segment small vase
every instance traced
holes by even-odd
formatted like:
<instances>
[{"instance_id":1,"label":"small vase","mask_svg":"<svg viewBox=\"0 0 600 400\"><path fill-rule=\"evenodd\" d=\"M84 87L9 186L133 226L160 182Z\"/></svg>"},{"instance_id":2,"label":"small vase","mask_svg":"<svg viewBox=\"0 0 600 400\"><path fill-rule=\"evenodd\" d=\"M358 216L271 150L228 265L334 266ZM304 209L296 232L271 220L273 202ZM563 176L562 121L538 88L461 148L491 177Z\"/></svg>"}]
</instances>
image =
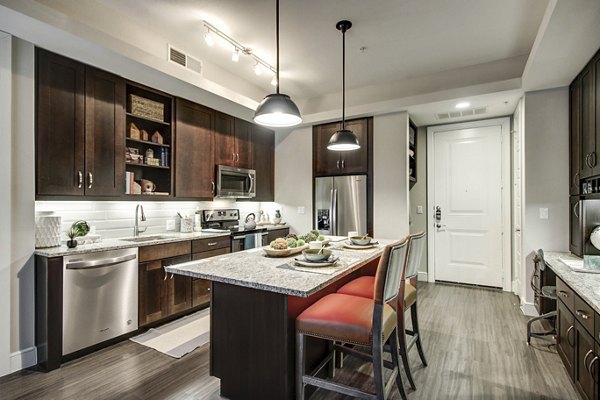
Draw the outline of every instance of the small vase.
<instances>
[{"instance_id":1,"label":"small vase","mask_svg":"<svg viewBox=\"0 0 600 400\"><path fill-rule=\"evenodd\" d=\"M76 247L78 243L77 240L73 239L69 240L68 239L67 244L66 242L68 248L74 248Z\"/></svg>"}]
</instances>

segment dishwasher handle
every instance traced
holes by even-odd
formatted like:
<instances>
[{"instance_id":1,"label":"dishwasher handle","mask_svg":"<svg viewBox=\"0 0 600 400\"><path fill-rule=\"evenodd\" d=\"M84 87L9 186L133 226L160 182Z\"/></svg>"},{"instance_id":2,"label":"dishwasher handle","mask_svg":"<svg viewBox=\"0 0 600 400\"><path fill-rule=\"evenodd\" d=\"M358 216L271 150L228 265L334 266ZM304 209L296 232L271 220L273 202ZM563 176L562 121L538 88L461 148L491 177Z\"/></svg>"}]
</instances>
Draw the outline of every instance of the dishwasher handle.
<instances>
[{"instance_id":1,"label":"dishwasher handle","mask_svg":"<svg viewBox=\"0 0 600 400\"><path fill-rule=\"evenodd\" d=\"M74 262L66 264L66 269L76 270L81 269L90 269L101 268L114 265L133 260L137 258L137 254L129 254L129 255L117 257L109 258L87 261Z\"/></svg>"}]
</instances>

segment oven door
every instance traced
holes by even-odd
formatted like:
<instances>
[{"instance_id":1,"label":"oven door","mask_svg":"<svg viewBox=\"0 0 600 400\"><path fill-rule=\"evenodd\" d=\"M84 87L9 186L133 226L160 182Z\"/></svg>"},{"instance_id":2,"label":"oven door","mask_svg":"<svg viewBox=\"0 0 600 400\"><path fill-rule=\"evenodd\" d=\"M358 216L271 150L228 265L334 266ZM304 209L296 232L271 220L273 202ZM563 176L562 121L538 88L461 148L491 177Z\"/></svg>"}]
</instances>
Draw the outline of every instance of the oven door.
<instances>
[{"instance_id":1,"label":"oven door","mask_svg":"<svg viewBox=\"0 0 600 400\"><path fill-rule=\"evenodd\" d=\"M238 168L220 165L217 167L217 197L224 198L252 198L256 196L255 177L256 173L255 170Z\"/></svg>"},{"instance_id":2,"label":"oven door","mask_svg":"<svg viewBox=\"0 0 600 400\"><path fill-rule=\"evenodd\" d=\"M268 232L257 232L255 233L235 235L232 238L232 244L231 246L232 252L247 250L261 247L266 245Z\"/></svg>"}]
</instances>

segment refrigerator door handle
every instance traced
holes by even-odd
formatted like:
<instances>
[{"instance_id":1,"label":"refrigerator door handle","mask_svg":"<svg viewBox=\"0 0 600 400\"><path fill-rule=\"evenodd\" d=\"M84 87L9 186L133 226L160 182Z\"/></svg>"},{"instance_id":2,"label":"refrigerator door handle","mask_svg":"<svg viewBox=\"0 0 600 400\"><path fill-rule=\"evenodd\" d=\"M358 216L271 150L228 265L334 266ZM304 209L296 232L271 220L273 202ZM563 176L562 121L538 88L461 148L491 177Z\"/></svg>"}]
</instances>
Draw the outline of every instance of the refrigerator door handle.
<instances>
[{"instance_id":1,"label":"refrigerator door handle","mask_svg":"<svg viewBox=\"0 0 600 400\"><path fill-rule=\"evenodd\" d=\"M332 204L332 231L333 235L338 235L337 218L337 189L333 189Z\"/></svg>"}]
</instances>

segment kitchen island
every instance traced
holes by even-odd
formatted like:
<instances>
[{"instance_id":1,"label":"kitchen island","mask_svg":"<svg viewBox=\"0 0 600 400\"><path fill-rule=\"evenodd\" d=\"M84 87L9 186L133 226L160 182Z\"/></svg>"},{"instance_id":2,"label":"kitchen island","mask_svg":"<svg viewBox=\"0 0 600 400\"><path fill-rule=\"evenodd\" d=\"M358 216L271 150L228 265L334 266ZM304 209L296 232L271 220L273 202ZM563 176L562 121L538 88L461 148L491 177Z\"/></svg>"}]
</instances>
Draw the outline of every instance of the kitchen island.
<instances>
[{"instance_id":1,"label":"kitchen island","mask_svg":"<svg viewBox=\"0 0 600 400\"><path fill-rule=\"evenodd\" d=\"M212 375L221 379L221 395L231 399L294 399L295 319L302 311L322 297L335 291L350 280L360 275L374 274L384 246L392 241L380 240L380 247L362 250L350 250L343 247L343 238L333 238L330 247L339 260L335 268L302 268L294 265L294 256L283 258L267 258L261 248L166 267L166 272L211 280L211 331L210 370ZM315 339L308 342L307 365L309 370L316 366L327 349L327 342Z\"/></svg>"}]
</instances>

